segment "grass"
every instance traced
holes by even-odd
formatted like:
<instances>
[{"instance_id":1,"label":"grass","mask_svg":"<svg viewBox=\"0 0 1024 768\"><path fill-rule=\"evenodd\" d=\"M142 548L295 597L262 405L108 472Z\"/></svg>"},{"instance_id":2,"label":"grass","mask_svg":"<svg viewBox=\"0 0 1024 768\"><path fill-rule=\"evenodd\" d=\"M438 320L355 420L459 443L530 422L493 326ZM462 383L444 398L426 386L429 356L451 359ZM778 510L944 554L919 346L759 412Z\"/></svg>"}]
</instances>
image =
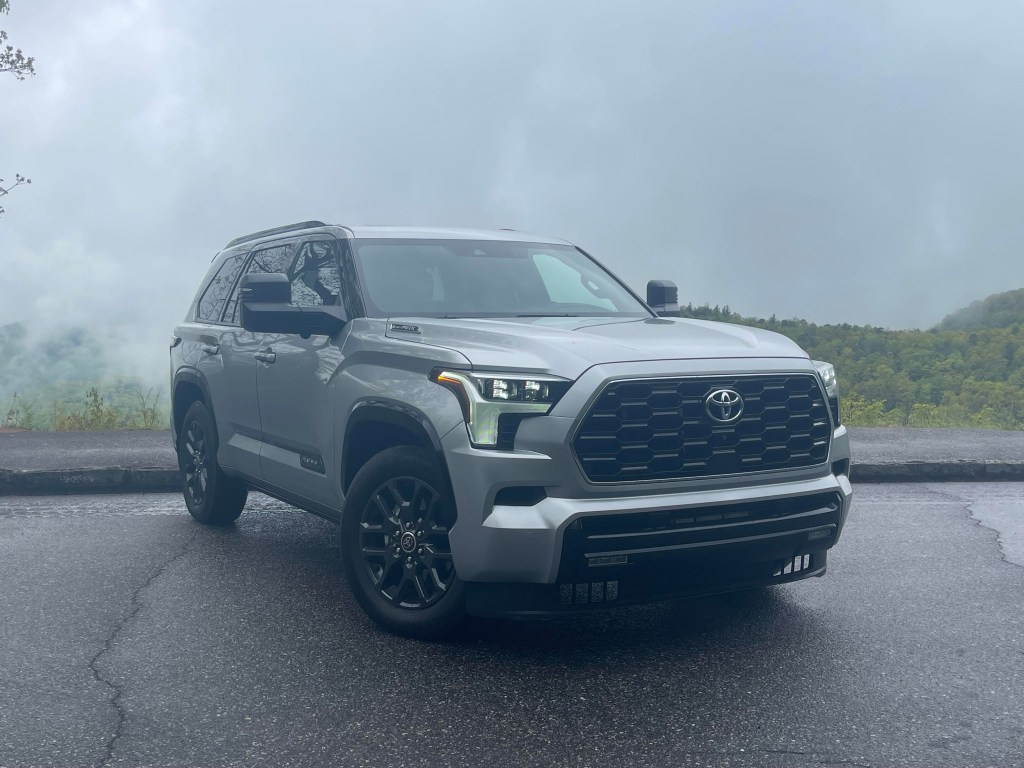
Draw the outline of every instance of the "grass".
<instances>
[{"instance_id":1,"label":"grass","mask_svg":"<svg viewBox=\"0 0 1024 768\"><path fill-rule=\"evenodd\" d=\"M68 431L101 431L125 429L166 429L169 422L169 412L164 402L163 392L151 388L144 390L138 384L126 390L122 384L114 393L101 394L98 386L90 386L83 397L50 398L46 400L13 394L6 409L0 412L0 428L5 429Z\"/></svg>"}]
</instances>

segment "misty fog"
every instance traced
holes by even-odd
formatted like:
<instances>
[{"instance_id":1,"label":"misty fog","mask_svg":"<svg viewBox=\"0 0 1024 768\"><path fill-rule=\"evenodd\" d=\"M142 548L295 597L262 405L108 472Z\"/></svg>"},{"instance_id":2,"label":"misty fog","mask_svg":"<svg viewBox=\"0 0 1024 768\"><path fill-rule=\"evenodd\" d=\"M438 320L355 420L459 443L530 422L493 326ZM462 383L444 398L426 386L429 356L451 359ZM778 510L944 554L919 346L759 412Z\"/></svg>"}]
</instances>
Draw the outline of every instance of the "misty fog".
<instances>
[{"instance_id":1,"label":"misty fog","mask_svg":"<svg viewBox=\"0 0 1024 768\"><path fill-rule=\"evenodd\" d=\"M1017 94L1024 77L1023 5L933 2L863 3L664 2L626 3L225 3L113 0L80 5L52 0L14 0L0 23L15 44L37 57L37 77L0 79L0 176L30 175L35 183L6 195L0 226L0 326L20 321L37 339L67 326L87 325L111 366L154 380L166 375L166 343L215 252L237 234L294 221L508 227L565 237L587 249L641 291L650 277L676 280L682 302L725 304L744 314L894 327L927 327L976 298L1024 285L1024 151L1024 104Z\"/></svg>"}]
</instances>

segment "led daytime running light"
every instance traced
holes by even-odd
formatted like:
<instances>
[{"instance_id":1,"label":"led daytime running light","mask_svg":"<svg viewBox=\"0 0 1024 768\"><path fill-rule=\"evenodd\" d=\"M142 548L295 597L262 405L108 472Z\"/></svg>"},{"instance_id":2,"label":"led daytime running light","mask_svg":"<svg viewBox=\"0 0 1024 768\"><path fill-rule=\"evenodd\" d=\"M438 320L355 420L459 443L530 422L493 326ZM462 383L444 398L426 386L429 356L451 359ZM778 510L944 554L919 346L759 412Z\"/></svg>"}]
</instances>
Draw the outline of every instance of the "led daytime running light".
<instances>
[{"instance_id":1,"label":"led daytime running light","mask_svg":"<svg viewBox=\"0 0 1024 768\"><path fill-rule=\"evenodd\" d=\"M432 380L452 391L458 398L472 443L479 447L496 447L498 440L498 427L499 417L504 414L540 415L548 412L567 389L572 382L556 377L537 375L529 377L494 374L465 373L452 371L438 371L431 376Z\"/></svg>"}]
</instances>

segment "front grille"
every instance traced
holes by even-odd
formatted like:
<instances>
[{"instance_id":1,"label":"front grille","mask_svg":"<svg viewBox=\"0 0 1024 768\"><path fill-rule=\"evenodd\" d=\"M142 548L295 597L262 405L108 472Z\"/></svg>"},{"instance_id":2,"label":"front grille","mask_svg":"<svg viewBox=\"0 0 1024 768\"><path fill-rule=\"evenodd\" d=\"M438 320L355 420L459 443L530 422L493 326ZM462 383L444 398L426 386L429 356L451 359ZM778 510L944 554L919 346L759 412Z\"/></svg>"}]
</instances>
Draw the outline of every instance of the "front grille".
<instances>
[{"instance_id":1,"label":"front grille","mask_svg":"<svg viewBox=\"0 0 1024 768\"><path fill-rule=\"evenodd\" d=\"M827 460L831 430L829 406L814 374L727 376L619 380L607 385L583 420L572 446L588 480L598 483L609 483L694 478L816 466ZM744 400L741 418L727 425L711 419L704 404L709 393L728 388L740 394Z\"/></svg>"}]
</instances>

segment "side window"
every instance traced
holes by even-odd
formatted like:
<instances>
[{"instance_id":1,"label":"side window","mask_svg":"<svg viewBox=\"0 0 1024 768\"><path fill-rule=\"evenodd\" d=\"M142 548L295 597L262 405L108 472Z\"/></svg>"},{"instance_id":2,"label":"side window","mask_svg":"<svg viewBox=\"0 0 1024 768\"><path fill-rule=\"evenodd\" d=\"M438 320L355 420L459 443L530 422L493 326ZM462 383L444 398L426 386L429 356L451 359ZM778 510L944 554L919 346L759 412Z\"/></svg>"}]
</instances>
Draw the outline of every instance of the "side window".
<instances>
[{"instance_id":1,"label":"side window","mask_svg":"<svg viewBox=\"0 0 1024 768\"><path fill-rule=\"evenodd\" d=\"M196 320L210 322L218 322L226 299L234 286L244 263L246 253L235 253L225 260L214 277L210 282L197 304L195 316Z\"/></svg>"},{"instance_id":2,"label":"side window","mask_svg":"<svg viewBox=\"0 0 1024 768\"><path fill-rule=\"evenodd\" d=\"M288 273L293 260L295 249L294 242L265 248L255 252L246 270L246 274L277 273ZM225 321L237 324L238 320L238 299L240 284L235 289L228 303L224 317Z\"/></svg>"},{"instance_id":3,"label":"side window","mask_svg":"<svg viewBox=\"0 0 1024 768\"><path fill-rule=\"evenodd\" d=\"M314 241L303 244L290 274L292 303L297 306L340 305L341 282L336 249L330 241Z\"/></svg>"},{"instance_id":4,"label":"side window","mask_svg":"<svg viewBox=\"0 0 1024 768\"><path fill-rule=\"evenodd\" d=\"M583 305L613 311L617 308L611 300L602 296L602 287L592 276L580 271L552 255L541 253L533 254L533 260L543 280L551 301L561 304Z\"/></svg>"}]
</instances>

